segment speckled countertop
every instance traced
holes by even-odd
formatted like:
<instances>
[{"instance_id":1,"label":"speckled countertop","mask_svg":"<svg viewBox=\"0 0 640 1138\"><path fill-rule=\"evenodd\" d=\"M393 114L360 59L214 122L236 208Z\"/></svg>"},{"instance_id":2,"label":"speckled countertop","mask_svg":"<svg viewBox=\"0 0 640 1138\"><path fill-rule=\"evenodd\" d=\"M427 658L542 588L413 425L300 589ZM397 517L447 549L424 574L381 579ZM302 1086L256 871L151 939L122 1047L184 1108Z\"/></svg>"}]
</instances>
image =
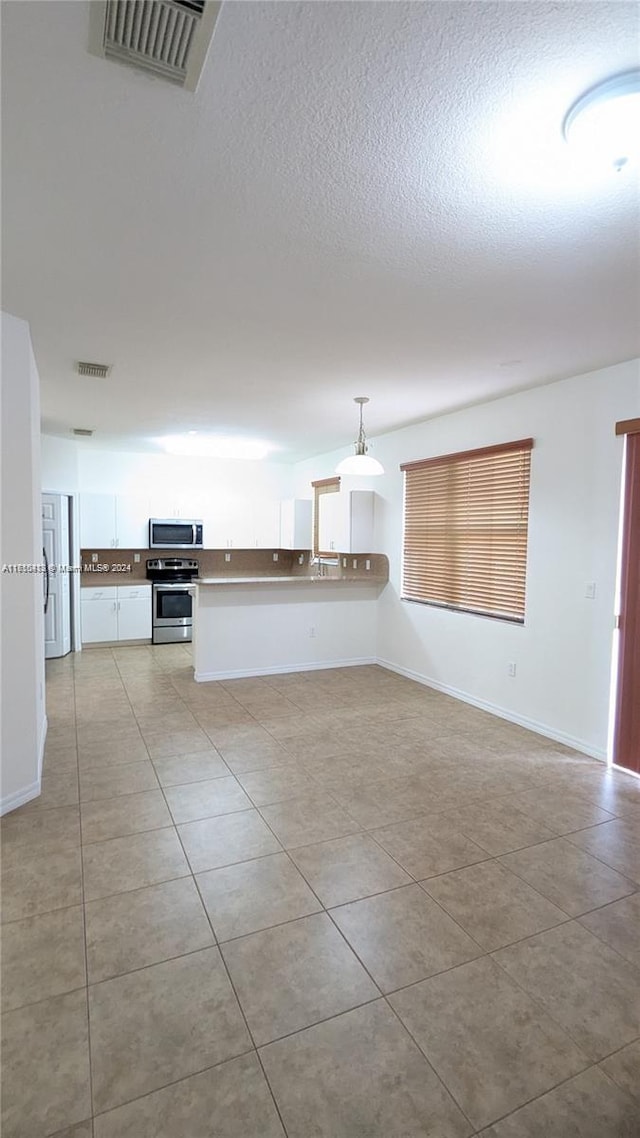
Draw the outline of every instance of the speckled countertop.
<instances>
[{"instance_id":1,"label":"speckled countertop","mask_svg":"<svg viewBox=\"0 0 640 1138\"><path fill-rule=\"evenodd\" d=\"M221 577L194 578L191 583L199 586L256 585L263 586L284 585L314 585L318 584L336 586L352 585L367 586L386 584L388 579L379 575L363 574L344 576L318 575L314 576L302 575L294 575L242 577Z\"/></svg>"}]
</instances>

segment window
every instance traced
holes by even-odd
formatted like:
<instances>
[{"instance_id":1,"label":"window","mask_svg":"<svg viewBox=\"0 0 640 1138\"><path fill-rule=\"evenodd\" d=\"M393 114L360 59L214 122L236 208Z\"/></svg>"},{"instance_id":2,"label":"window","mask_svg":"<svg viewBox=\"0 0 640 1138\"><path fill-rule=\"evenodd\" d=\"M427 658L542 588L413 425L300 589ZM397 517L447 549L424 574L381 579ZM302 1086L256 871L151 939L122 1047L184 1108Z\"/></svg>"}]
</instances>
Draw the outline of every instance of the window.
<instances>
[{"instance_id":1,"label":"window","mask_svg":"<svg viewBox=\"0 0 640 1138\"><path fill-rule=\"evenodd\" d=\"M314 481L311 483L314 493L313 516L313 554L316 556L336 556L330 552L319 550L319 527L320 499L324 494L340 492L340 477L336 476L320 480Z\"/></svg>"},{"instance_id":2,"label":"window","mask_svg":"<svg viewBox=\"0 0 640 1138\"><path fill-rule=\"evenodd\" d=\"M505 444L403 464L405 479L402 599L524 622L530 467L532 438Z\"/></svg>"}]
</instances>

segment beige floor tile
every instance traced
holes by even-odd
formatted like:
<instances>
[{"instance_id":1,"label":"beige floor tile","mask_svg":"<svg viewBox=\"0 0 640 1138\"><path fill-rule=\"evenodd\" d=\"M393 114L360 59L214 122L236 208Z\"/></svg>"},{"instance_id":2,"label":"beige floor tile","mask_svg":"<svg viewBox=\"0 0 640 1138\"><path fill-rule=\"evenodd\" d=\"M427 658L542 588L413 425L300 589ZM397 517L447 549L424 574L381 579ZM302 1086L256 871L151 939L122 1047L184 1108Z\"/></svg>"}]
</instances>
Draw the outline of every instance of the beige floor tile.
<instances>
[{"instance_id":1,"label":"beige floor tile","mask_svg":"<svg viewBox=\"0 0 640 1138\"><path fill-rule=\"evenodd\" d=\"M40 853L76 848L80 842L79 806L67 806L29 813L16 812L5 815L0 822L0 837L3 857L22 850L28 855L33 851Z\"/></svg>"},{"instance_id":2,"label":"beige floor tile","mask_svg":"<svg viewBox=\"0 0 640 1138\"><path fill-rule=\"evenodd\" d=\"M92 1120L88 1120L79 1124L55 1133L49 1138L94 1138L93 1124Z\"/></svg>"},{"instance_id":3,"label":"beige floor tile","mask_svg":"<svg viewBox=\"0 0 640 1138\"><path fill-rule=\"evenodd\" d=\"M95 1123L95 1138L202 1138L285 1138L269 1089L256 1056L249 1054L226 1062L216 1067L190 1077L96 1118Z\"/></svg>"},{"instance_id":4,"label":"beige floor tile","mask_svg":"<svg viewBox=\"0 0 640 1138\"><path fill-rule=\"evenodd\" d=\"M102 982L89 989L92 1077L95 1111L100 1113L249 1050L251 1042L217 948L210 948Z\"/></svg>"},{"instance_id":5,"label":"beige floor tile","mask_svg":"<svg viewBox=\"0 0 640 1138\"><path fill-rule=\"evenodd\" d=\"M104 736L98 741L81 745L78 751L78 765L81 770L97 767L101 768L148 761L149 755L142 736L138 734L124 741L113 740L109 738L109 733L105 731Z\"/></svg>"},{"instance_id":6,"label":"beige floor tile","mask_svg":"<svg viewBox=\"0 0 640 1138\"><path fill-rule=\"evenodd\" d=\"M1 983L3 1012L71 991L86 984L83 913L80 905L6 924L2 932Z\"/></svg>"},{"instance_id":7,"label":"beige floor tile","mask_svg":"<svg viewBox=\"0 0 640 1138\"><path fill-rule=\"evenodd\" d=\"M486 859L488 854L474 842L452 826L451 822L437 815L432 815L372 831L375 840L416 879L426 878Z\"/></svg>"},{"instance_id":8,"label":"beige floor tile","mask_svg":"<svg viewBox=\"0 0 640 1138\"><path fill-rule=\"evenodd\" d=\"M81 821L82 839L84 844L106 840L115 837L171 826L173 822L161 790L151 790L107 799L83 803L81 807Z\"/></svg>"},{"instance_id":9,"label":"beige floor tile","mask_svg":"<svg viewBox=\"0 0 640 1138\"><path fill-rule=\"evenodd\" d=\"M571 834L570 839L573 844L588 852L614 869L630 878L636 885L640 885L640 828L635 821L623 819L616 820Z\"/></svg>"},{"instance_id":10,"label":"beige floor tile","mask_svg":"<svg viewBox=\"0 0 640 1138\"><path fill-rule=\"evenodd\" d=\"M424 881L423 887L484 949L491 951L568 920L566 914L524 882L495 861L489 861Z\"/></svg>"},{"instance_id":11,"label":"beige floor tile","mask_svg":"<svg viewBox=\"0 0 640 1138\"><path fill-rule=\"evenodd\" d=\"M418 1138L466 1138L472 1129L415 1044L383 1001L377 1001L264 1047L261 1056L290 1138Z\"/></svg>"},{"instance_id":12,"label":"beige floor tile","mask_svg":"<svg viewBox=\"0 0 640 1138\"><path fill-rule=\"evenodd\" d=\"M488 958L483 958L424 981L391 996L390 1002L456 1101L477 1129L487 1125L585 1067L588 1061L565 1032Z\"/></svg>"},{"instance_id":13,"label":"beige floor tile","mask_svg":"<svg viewBox=\"0 0 640 1138\"><path fill-rule=\"evenodd\" d=\"M260 770L238 774L238 780L257 807L264 806L302 796L309 793L317 792L317 785L307 773L294 765L294 764L277 767L271 767Z\"/></svg>"},{"instance_id":14,"label":"beige floor tile","mask_svg":"<svg viewBox=\"0 0 640 1138\"><path fill-rule=\"evenodd\" d=\"M639 1131L637 1109L630 1098L596 1068L592 1067L515 1112L507 1118L482 1132L479 1138L637 1138Z\"/></svg>"},{"instance_id":15,"label":"beige floor tile","mask_svg":"<svg viewBox=\"0 0 640 1138\"><path fill-rule=\"evenodd\" d=\"M475 842L492 856L496 856L554 838L556 834L548 826L516 809L508 799L499 798L492 801L485 801L454 810L447 814L447 819L454 829L462 833Z\"/></svg>"},{"instance_id":16,"label":"beige floor tile","mask_svg":"<svg viewBox=\"0 0 640 1138\"><path fill-rule=\"evenodd\" d=\"M165 960L205 948L213 944L213 936L196 888L191 878L182 878L117 895L86 904L86 935L89 982L93 983Z\"/></svg>"},{"instance_id":17,"label":"beige floor tile","mask_svg":"<svg viewBox=\"0 0 640 1138\"><path fill-rule=\"evenodd\" d=\"M343 810L331 796L319 790L313 793L261 808L261 814L286 849L348 835L361 829L359 823Z\"/></svg>"},{"instance_id":18,"label":"beige floor tile","mask_svg":"<svg viewBox=\"0 0 640 1138\"><path fill-rule=\"evenodd\" d=\"M230 776L204 781L166 788L164 793L175 823L184 823L200 819L251 809L252 802L242 789L235 777Z\"/></svg>"},{"instance_id":19,"label":"beige floor tile","mask_svg":"<svg viewBox=\"0 0 640 1138\"><path fill-rule=\"evenodd\" d=\"M161 786L172 786L188 784L226 776L231 772L215 748L204 751L188 753L161 759L154 759L155 771Z\"/></svg>"},{"instance_id":20,"label":"beige floor tile","mask_svg":"<svg viewBox=\"0 0 640 1138\"><path fill-rule=\"evenodd\" d=\"M188 875L189 867L179 840L173 827L118 838L85 846L83 852L85 900L89 901Z\"/></svg>"},{"instance_id":21,"label":"beige floor tile","mask_svg":"<svg viewBox=\"0 0 640 1138\"><path fill-rule=\"evenodd\" d=\"M2 1071L3 1075L2 1138L40 1138L91 1116L87 1006L86 989L49 999L5 1014L2 1018Z\"/></svg>"},{"instance_id":22,"label":"beige floor tile","mask_svg":"<svg viewBox=\"0 0 640 1138\"><path fill-rule=\"evenodd\" d=\"M240 812L179 825L178 830L193 872L196 873L282 851L280 845L256 810L248 810Z\"/></svg>"},{"instance_id":23,"label":"beige floor tile","mask_svg":"<svg viewBox=\"0 0 640 1138\"><path fill-rule=\"evenodd\" d=\"M285 853L271 855L205 872L197 877L197 882L219 942L321 911L321 904Z\"/></svg>"},{"instance_id":24,"label":"beige floor tile","mask_svg":"<svg viewBox=\"0 0 640 1138\"><path fill-rule=\"evenodd\" d=\"M355 793L336 793L336 796L345 809L366 829L378 828L424 816L433 808L433 795L407 776L376 782L362 791ZM445 805L453 805L452 801L448 801Z\"/></svg>"},{"instance_id":25,"label":"beige floor tile","mask_svg":"<svg viewBox=\"0 0 640 1138\"><path fill-rule=\"evenodd\" d=\"M145 742L151 758L156 759L189 753L211 750L211 741L202 729L198 728L162 734L150 733L145 735Z\"/></svg>"},{"instance_id":26,"label":"beige floor tile","mask_svg":"<svg viewBox=\"0 0 640 1138\"><path fill-rule=\"evenodd\" d=\"M79 904L82 900L82 868L80 847L49 852L46 848L41 849L36 845L32 850L18 849L3 853L1 870L2 888L2 921L7 922Z\"/></svg>"},{"instance_id":27,"label":"beige floor tile","mask_svg":"<svg viewBox=\"0 0 640 1138\"><path fill-rule=\"evenodd\" d=\"M592 933L618 952L623 957L640 969L640 891L628 897L587 914L580 918L580 923Z\"/></svg>"},{"instance_id":28,"label":"beige floor tile","mask_svg":"<svg viewBox=\"0 0 640 1138\"><path fill-rule=\"evenodd\" d=\"M388 856L372 838L364 834L357 834L346 837L294 849L291 855L306 879L325 906L334 906L411 883L411 879L392 858Z\"/></svg>"},{"instance_id":29,"label":"beige floor tile","mask_svg":"<svg viewBox=\"0 0 640 1138\"><path fill-rule=\"evenodd\" d=\"M222 951L256 1044L263 1044L375 998L379 992L326 914L318 914L222 944Z\"/></svg>"},{"instance_id":30,"label":"beige floor tile","mask_svg":"<svg viewBox=\"0 0 640 1138\"><path fill-rule=\"evenodd\" d=\"M598 1060L640 1036L640 988L638 971L576 922L570 922L499 951L493 955L499 965L559 1022L592 1060Z\"/></svg>"},{"instance_id":31,"label":"beige floor tile","mask_svg":"<svg viewBox=\"0 0 640 1138\"><path fill-rule=\"evenodd\" d=\"M517 809L546 824L558 834L562 834L582 829L586 827L609 821L612 816L579 793L569 790L562 790L540 787L522 794L514 795L510 800L512 805Z\"/></svg>"},{"instance_id":32,"label":"beige floor tile","mask_svg":"<svg viewBox=\"0 0 640 1138\"><path fill-rule=\"evenodd\" d=\"M235 775L286 764L291 761L291 753L265 732L266 740L240 742L230 745L219 743L215 734L211 734L211 739L219 750L223 758Z\"/></svg>"},{"instance_id":33,"label":"beige floor tile","mask_svg":"<svg viewBox=\"0 0 640 1138\"><path fill-rule=\"evenodd\" d=\"M600 1063L600 1068L620 1087L635 1099L638 1107L640 1107L640 1040L637 1040L611 1055Z\"/></svg>"},{"instance_id":34,"label":"beige floor tile","mask_svg":"<svg viewBox=\"0 0 640 1138\"><path fill-rule=\"evenodd\" d=\"M48 766L45 760L41 786L41 794L15 812L15 816L21 816L28 812L68 806L76 806L79 800L78 775L76 769L61 770L48 772Z\"/></svg>"},{"instance_id":35,"label":"beige floor tile","mask_svg":"<svg viewBox=\"0 0 640 1138\"><path fill-rule=\"evenodd\" d=\"M545 897L571 916L577 916L599 906L609 903L633 892L634 886L631 881L581 850L563 837L500 857L501 864L526 881Z\"/></svg>"},{"instance_id":36,"label":"beige floor tile","mask_svg":"<svg viewBox=\"0 0 640 1138\"><path fill-rule=\"evenodd\" d=\"M629 816L633 818L640 809L640 781L632 776L610 769L602 769L603 764L599 764L601 769L590 769L577 779L577 786L581 794L609 813L623 817Z\"/></svg>"},{"instance_id":37,"label":"beige floor tile","mask_svg":"<svg viewBox=\"0 0 640 1138\"><path fill-rule=\"evenodd\" d=\"M105 767L106 768L94 767L80 770L80 799L82 803L115 797L159 788L158 783L152 763L148 761Z\"/></svg>"},{"instance_id":38,"label":"beige floor tile","mask_svg":"<svg viewBox=\"0 0 640 1138\"><path fill-rule=\"evenodd\" d=\"M481 954L481 948L416 885L405 887L332 909L331 916L383 992L391 992L468 961Z\"/></svg>"}]
</instances>

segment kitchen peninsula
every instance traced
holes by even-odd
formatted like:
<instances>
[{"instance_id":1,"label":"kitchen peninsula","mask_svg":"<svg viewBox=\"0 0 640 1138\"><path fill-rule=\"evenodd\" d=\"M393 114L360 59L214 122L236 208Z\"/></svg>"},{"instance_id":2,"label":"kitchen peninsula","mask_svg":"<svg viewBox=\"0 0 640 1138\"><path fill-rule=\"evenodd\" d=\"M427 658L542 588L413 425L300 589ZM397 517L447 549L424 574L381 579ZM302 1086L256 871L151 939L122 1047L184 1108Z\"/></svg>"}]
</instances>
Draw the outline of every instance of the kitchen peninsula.
<instances>
[{"instance_id":1,"label":"kitchen peninsula","mask_svg":"<svg viewBox=\"0 0 640 1138\"><path fill-rule=\"evenodd\" d=\"M360 569L356 572L331 571L323 575L313 572L255 577L220 576L196 578L194 582L194 641L193 650L195 679L200 682L283 672L370 663L376 658L376 608L379 594L389 580L387 559L377 556L370 570Z\"/></svg>"}]
</instances>

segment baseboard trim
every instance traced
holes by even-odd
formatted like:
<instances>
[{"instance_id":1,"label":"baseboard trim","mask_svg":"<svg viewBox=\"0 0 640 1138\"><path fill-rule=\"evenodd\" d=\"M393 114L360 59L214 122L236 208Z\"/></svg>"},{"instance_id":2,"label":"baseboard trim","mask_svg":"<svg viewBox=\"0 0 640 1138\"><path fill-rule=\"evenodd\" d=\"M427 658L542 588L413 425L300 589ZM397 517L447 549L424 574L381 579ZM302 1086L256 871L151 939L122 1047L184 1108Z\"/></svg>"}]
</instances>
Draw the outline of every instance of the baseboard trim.
<instances>
[{"instance_id":1,"label":"baseboard trim","mask_svg":"<svg viewBox=\"0 0 640 1138\"><path fill-rule=\"evenodd\" d=\"M606 763L607 759L606 751L594 747L588 742L558 730L538 721L512 712L488 701L479 699L466 692L449 685L443 684L429 677L386 660L378 658L376 662L379 666L441 692L515 724L581 752Z\"/></svg>"},{"instance_id":2,"label":"baseboard trim","mask_svg":"<svg viewBox=\"0 0 640 1138\"><path fill-rule=\"evenodd\" d=\"M242 669L233 671L201 673L196 671L194 675L196 682L206 682L274 675L349 667L353 667L376 664L377 660L373 657L355 658L344 660L320 661L308 662L295 665L277 666L266 668L261 668Z\"/></svg>"},{"instance_id":3,"label":"baseboard trim","mask_svg":"<svg viewBox=\"0 0 640 1138\"><path fill-rule=\"evenodd\" d=\"M41 778L27 787L8 796L0 801L0 816L14 810L39 796L41 792Z\"/></svg>"},{"instance_id":4,"label":"baseboard trim","mask_svg":"<svg viewBox=\"0 0 640 1138\"><path fill-rule=\"evenodd\" d=\"M45 713L41 726L38 757L38 782L40 783L42 776L46 739L48 728L48 719Z\"/></svg>"}]
</instances>

